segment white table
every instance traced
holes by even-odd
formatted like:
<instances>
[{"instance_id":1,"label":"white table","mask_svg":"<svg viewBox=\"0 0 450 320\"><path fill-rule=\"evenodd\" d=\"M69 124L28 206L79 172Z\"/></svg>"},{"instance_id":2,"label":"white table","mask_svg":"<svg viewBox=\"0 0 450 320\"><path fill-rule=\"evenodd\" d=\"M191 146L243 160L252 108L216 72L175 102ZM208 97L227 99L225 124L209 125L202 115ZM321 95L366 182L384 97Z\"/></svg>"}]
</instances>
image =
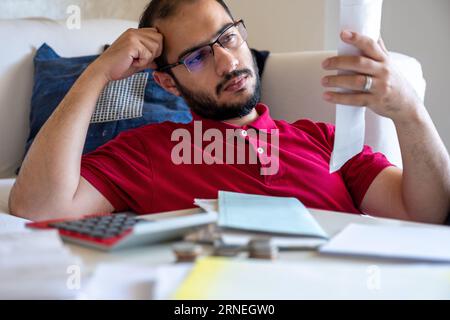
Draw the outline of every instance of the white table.
<instances>
[{"instance_id":1,"label":"white table","mask_svg":"<svg viewBox=\"0 0 450 320\"><path fill-rule=\"evenodd\" d=\"M418 266L422 268L429 268L430 272L436 268L436 264L425 264L370 258L324 256L314 251L281 251L278 261L293 263L297 263L303 267L319 270L323 268L331 272L341 273L350 270L358 270L354 272L367 272L367 276L377 268L382 271L384 267L400 266ZM110 253L104 253L73 245L68 245L74 253L82 257L86 270L92 270L101 263L128 264L150 267L160 266L175 263L175 258L172 252L172 242ZM434 229L436 226L363 216L316 210L310 210L319 223L330 236L335 235L351 223L375 225L414 226L420 226ZM345 288L349 284L343 283L337 287L332 285L333 294L329 292L330 288L322 283L318 283L314 288L298 288L305 291L300 297L311 298L373 298L365 292L365 288L352 292L347 292ZM404 293L401 279L398 280L398 292L377 293L376 298L382 299L403 298ZM439 294L435 296L425 292L422 296L419 292L417 298L450 298ZM450 289L450 272L449 270L448 284ZM420 286L419 282L415 283L415 287ZM437 267L442 269L442 264Z\"/></svg>"},{"instance_id":2,"label":"white table","mask_svg":"<svg viewBox=\"0 0 450 320\"><path fill-rule=\"evenodd\" d=\"M424 298L450 298L450 265L422 264L409 262L367 258L325 256L313 251L282 251L277 262L283 262L296 264L301 268L326 272L323 278L305 287L299 287L299 296L303 298L351 298L358 299L362 298L389 299L403 298L410 287L401 276L397 279L389 279L391 288L389 292L368 293L364 286L355 286L346 280L332 283L328 280L331 272L342 276L350 272L367 273L367 277L376 268L381 269L396 266L408 268L418 266L423 274L423 270L429 270L431 275L438 268L448 270L448 276L447 283L449 290L434 292L429 289L429 282L436 280L420 277L414 280L414 288L428 287L423 293L412 294L408 293L405 297ZM130 265L148 268L149 272L159 267L175 264L175 258L172 252L172 243L165 243L109 253L94 250L71 244L67 244L71 251L82 258L83 264L83 275L91 275L95 268L101 264L116 265ZM405 226L412 225L430 228L436 228L436 226L420 224L348 214L315 210L310 210L319 223L331 237L351 223L378 225L384 225Z\"/></svg>"}]
</instances>

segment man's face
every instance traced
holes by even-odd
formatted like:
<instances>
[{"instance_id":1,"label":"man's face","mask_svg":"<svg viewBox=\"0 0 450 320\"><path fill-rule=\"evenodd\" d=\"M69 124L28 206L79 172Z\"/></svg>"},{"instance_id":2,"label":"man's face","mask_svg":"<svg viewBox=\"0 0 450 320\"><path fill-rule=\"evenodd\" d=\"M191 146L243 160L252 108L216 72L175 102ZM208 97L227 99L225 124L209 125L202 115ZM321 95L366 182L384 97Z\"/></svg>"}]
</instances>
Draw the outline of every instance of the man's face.
<instances>
[{"instance_id":1,"label":"man's face","mask_svg":"<svg viewBox=\"0 0 450 320\"><path fill-rule=\"evenodd\" d=\"M179 92L184 98L193 111L203 117L221 121L244 116L250 113L259 101L260 95L260 81L256 64L246 41L241 46L235 49L224 49L218 45L214 45L214 55L209 58L201 69L190 73L185 66L181 65L171 69L175 77L175 85ZM169 64L177 62L182 55L188 50L215 41L222 30L233 22L231 18L220 4L211 0L201 0L182 5L175 16L157 23L157 27L164 36L164 48Z\"/></svg>"}]
</instances>

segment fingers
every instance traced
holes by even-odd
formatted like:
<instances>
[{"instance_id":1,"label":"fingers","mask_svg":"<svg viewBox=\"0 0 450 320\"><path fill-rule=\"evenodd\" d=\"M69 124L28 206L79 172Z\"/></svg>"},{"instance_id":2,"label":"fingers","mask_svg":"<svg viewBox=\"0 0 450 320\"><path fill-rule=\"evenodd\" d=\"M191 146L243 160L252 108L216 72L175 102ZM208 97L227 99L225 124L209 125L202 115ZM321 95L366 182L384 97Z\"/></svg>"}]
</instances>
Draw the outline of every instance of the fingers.
<instances>
[{"instance_id":1,"label":"fingers","mask_svg":"<svg viewBox=\"0 0 450 320\"><path fill-rule=\"evenodd\" d=\"M156 28L144 28L138 30L140 36L141 35L143 39L147 39L148 41L152 41L157 43L157 50L158 51L154 52L155 58L160 56L162 54L163 44L163 38L162 34L158 32Z\"/></svg>"},{"instance_id":2,"label":"fingers","mask_svg":"<svg viewBox=\"0 0 450 320\"><path fill-rule=\"evenodd\" d=\"M379 75L383 72L383 65L376 61L366 57L358 56L337 56L330 58L326 59L323 63L323 68L326 70L336 70L349 71L366 74L374 76Z\"/></svg>"},{"instance_id":3,"label":"fingers","mask_svg":"<svg viewBox=\"0 0 450 320\"><path fill-rule=\"evenodd\" d=\"M344 31L340 34L343 41L356 47L361 50L364 55L377 61L382 62L386 59L387 55L377 42L369 37L361 35L355 32Z\"/></svg>"},{"instance_id":4,"label":"fingers","mask_svg":"<svg viewBox=\"0 0 450 320\"><path fill-rule=\"evenodd\" d=\"M157 32L155 28L141 28L143 29L134 30L131 36L133 42L137 47L137 58L136 56L133 63L133 67L137 68L140 70L148 68L155 69L156 67L154 60L162 54L162 46L163 38L161 34Z\"/></svg>"},{"instance_id":5,"label":"fingers","mask_svg":"<svg viewBox=\"0 0 450 320\"><path fill-rule=\"evenodd\" d=\"M149 55L147 58L152 61L160 56L162 52L162 49L159 43L154 40L150 40L146 38L139 39L139 40L147 52L148 50Z\"/></svg>"},{"instance_id":6,"label":"fingers","mask_svg":"<svg viewBox=\"0 0 450 320\"><path fill-rule=\"evenodd\" d=\"M330 88L339 88L357 91L363 91L366 84L367 78L365 75L339 75L337 76L327 76L322 79L322 86ZM377 79L373 78L373 82L371 92L375 92L377 88Z\"/></svg>"},{"instance_id":7,"label":"fingers","mask_svg":"<svg viewBox=\"0 0 450 320\"><path fill-rule=\"evenodd\" d=\"M373 98L371 94L365 93L344 93L330 92L326 92L323 96L324 99L329 102L335 104L355 106L368 107L372 106L372 102Z\"/></svg>"}]
</instances>

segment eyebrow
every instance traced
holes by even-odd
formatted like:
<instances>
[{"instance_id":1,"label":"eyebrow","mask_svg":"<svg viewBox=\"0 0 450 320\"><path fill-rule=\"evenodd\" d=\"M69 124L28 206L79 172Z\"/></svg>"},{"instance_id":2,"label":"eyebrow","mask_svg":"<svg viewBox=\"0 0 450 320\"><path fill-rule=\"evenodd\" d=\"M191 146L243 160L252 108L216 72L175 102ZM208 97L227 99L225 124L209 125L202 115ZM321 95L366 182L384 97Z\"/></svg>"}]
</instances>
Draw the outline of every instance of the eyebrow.
<instances>
[{"instance_id":1,"label":"eyebrow","mask_svg":"<svg viewBox=\"0 0 450 320\"><path fill-rule=\"evenodd\" d=\"M188 53L194 51L203 47L212 42L208 41L205 41L205 42L185 50L179 55L178 60L179 60ZM218 31L216 33L212 38L215 38L219 36L228 28L234 24L234 22L231 22L225 25Z\"/></svg>"}]
</instances>

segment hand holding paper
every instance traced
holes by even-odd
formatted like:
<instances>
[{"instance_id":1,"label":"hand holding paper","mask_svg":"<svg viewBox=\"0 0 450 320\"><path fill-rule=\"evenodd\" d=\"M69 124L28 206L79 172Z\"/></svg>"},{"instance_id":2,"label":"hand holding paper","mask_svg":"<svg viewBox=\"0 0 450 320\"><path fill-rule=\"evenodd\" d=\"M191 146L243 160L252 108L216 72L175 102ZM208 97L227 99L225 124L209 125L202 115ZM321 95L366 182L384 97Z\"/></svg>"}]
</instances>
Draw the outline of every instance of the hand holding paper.
<instances>
[{"instance_id":1,"label":"hand holding paper","mask_svg":"<svg viewBox=\"0 0 450 320\"><path fill-rule=\"evenodd\" d=\"M369 107L378 116L382 116L396 121L407 117L415 112L422 104L421 100L411 85L395 68L387 50L380 38L380 30L382 6L382 0L341 0L341 41L339 47L339 56L328 59L324 62L323 67L328 70L337 70L339 75L324 77L323 82L324 87L338 88L338 92L326 92L324 97L327 101L337 104L335 142L330 165L330 173L338 171L349 160L362 151L364 145L365 131L365 107Z\"/></svg>"},{"instance_id":2,"label":"hand holding paper","mask_svg":"<svg viewBox=\"0 0 450 320\"><path fill-rule=\"evenodd\" d=\"M330 172L333 173L340 170L345 163L363 150L365 133L365 109L343 104L338 104L336 108L336 123L335 142L330 165ZM370 37L375 40L380 37L382 6L382 0L341 0L341 30L350 30ZM344 42L340 41L339 45L338 54L342 56L358 56L362 54L356 47ZM348 71L342 71L338 74L345 75L349 75ZM349 92L348 88L347 90L341 90L341 92Z\"/></svg>"}]
</instances>

